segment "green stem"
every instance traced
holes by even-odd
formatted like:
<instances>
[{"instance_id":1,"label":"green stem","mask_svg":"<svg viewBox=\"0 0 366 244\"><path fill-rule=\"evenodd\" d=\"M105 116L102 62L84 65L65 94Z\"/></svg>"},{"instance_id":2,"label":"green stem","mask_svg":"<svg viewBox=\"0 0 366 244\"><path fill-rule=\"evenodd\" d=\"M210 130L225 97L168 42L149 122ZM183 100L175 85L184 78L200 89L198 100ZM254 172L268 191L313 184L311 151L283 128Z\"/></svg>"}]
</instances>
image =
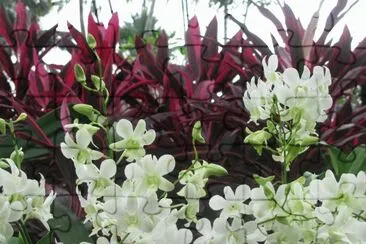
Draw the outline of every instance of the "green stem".
<instances>
[{"instance_id":1,"label":"green stem","mask_svg":"<svg viewBox=\"0 0 366 244\"><path fill-rule=\"evenodd\" d=\"M25 244L32 244L32 241L29 234L26 229L25 225L21 219L20 221L16 222L17 225L19 229L19 231Z\"/></svg>"}]
</instances>

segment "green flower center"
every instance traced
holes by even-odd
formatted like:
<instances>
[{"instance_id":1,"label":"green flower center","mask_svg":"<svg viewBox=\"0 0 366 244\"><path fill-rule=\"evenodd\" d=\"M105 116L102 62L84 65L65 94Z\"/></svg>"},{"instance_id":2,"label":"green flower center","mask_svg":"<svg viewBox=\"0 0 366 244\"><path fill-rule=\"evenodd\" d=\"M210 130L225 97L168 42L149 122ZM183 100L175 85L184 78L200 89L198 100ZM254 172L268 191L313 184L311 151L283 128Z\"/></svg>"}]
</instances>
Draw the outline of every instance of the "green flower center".
<instances>
[{"instance_id":1,"label":"green flower center","mask_svg":"<svg viewBox=\"0 0 366 244\"><path fill-rule=\"evenodd\" d=\"M85 161L87 161L89 154L87 149L80 149L77 155L76 160L81 163L85 163Z\"/></svg>"},{"instance_id":2,"label":"green flower center","mask_svg":"<svg viewBox=\"0 0 366 244\"><path fill-rule=\"evenodd\" d=\"M128 226L137 226L138 222L139 222L137 216L135 215L127 215L125 219L126 222Z\"/></svg>"},{"instance_id":3,"label":"green flower center","mask_svg":"<svg viewBox=\"0 0 366 244\"><path fill-rule=\"evenodd\" d=\"M129 139L126 143L126 149L130 150L137 149L141 148L141 146L138 140L137 140L133 138Z\"/></svg>"},{"instance_id":4,"label":"green flower center","mask_svg":"<svg viewBox=\"0 0 366 244\"><path fill-rule=\"evenodd\" d=\"M152 176L148 176L145 178L146 182L147 185L154 188L157 188L160 182L159 178L157 176L153 175Z\"/></svg>"}]
</instances>

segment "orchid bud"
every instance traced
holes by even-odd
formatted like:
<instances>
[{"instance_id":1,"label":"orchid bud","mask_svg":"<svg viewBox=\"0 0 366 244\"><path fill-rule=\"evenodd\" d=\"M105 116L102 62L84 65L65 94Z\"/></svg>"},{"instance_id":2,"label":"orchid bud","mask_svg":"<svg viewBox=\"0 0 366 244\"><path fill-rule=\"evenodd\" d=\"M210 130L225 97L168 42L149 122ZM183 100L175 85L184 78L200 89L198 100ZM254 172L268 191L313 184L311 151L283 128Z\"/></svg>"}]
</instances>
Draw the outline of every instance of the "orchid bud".
<instances>
[{"instance_id":1,"label":"orchid bud","mask_svg":"<svg viewBox=\"0 0 366 244\"><path fill-rule=\"evenodd\" d=\"M319 142L319 138L315 136L306 136L302 138L300 144L300 145L305 146L307 146L315 144L318 142Z\"/></svg>"},{"instance_id":2,"label":"orchid bud","mask_svg":"<svg viewBox=\"0 0 366 244\"><path fill-rule=\"evenodd\" d=\"M0 118L0 133L1 135L5 135L6 133L6 121L4 119Z\"/></svg>"},{"instance_id":3,"label":"orchid bud","mask_svg":"<svg viewBox=\"0 0 366 244\"><path fill-rule=\"evenodd\" d=\"M97 44L95 39L93 35L89 33L88 32L87 38L87 42L89 47L93 49L95 48Z\"/></svg>"},{"instance_id":4,"label":"orchid bud","mask_svg":"<svg viewBox=\"0 0 366 244\"><path fill-rule=\"evenodd\" d=\"M19 166L23 162L24 156L24 151L23 153L22 148L16 150L11 153L10 158L11 159L15 162L15 164Z\"/></svg>"},{"instance_id":5,"label":"orchid bud","mask_svg":"<svg viewBox=\"0 0 366 244\"><path fill-rule=\"evenodd\" d=\"M4 159L0 159L0 169L7 168L9 167L9 164L3 161L6 161Z\"/></svg>"},{"instance_id":6,"label":"orchid bud","mask_svg":"<svg viewBox=\"0 0 366 244\"><path fill-rule=\"evenodd\" d=\"M86 83L86 78L85 73L81 65L80 64L76 64L74 67L74 73L77 81L82 84L82 85Z\"/></svg>"},{"instance_id":7,"label":"orchid bud","mask_svg":"<svg viewBox=\"0 0 366 244\"><path fill-rule=\"evenodd\" d=\"M27 114L23 112L22 112L14 122L15 123L23 121L27 119Z\"/></svg>"},{"instance_id":8,"label":"orchid bud","mask_svg":"<svg viewBox=\"0 0 366 244\"><path fill-rule=\"evenodd\" d=\"M83 115L84 115L89 118L89 120L93 121L94 117L94 110L93 106L86 104L77 104L73 106L73 109L77 112Z\"/></svg>"},{"instance_id":9,"label":"orchid bud","mask_svg":"<svg viewBox=\"0 0 366 244\"><path fill-rule=\"evenodd\" d=\"M276 176L262 177L256 174L254 174L253 177L256 182L261 186L264 186L267 182L271 182L274 178Z\"/></svg>"},{"instance_id":10,"label":"orchid bud","mask_svg":"<svg viewBox=\"0 0 366 244\"><path fill-rule=\"evenodd\" d=\"M205 177L214 176L223 176L228 174L227 170L223 167L219 165L210 163L205 166Z\"/></svg>"},{"instance_id":11,"label":"orchid bud","mask_svg":"<svg viewBox=\"0 0 366 244\"><path fill-rule=\"evenodd\" d=\"M91 75L91 79L94 85L98 91L101 91L105 89L105 82L100 77L95 75Z\"/></svg>"},{"instance_id":12,"label":"orchid bud","mask_svg":"<svg viewBox=\"0 0 366 244\"><path fill-rule=\"evenodd\" d=\"M192 132L192 136L193 140L198 141L202 143L205 143L205 139L204 138L202 135L201 127L201 123L200 121L196 121L193 127Z\"/></svg>"},{"instance_id":13,"label":"orchid bud","mask_svg":"<svg viewBox=\"0 0 366 244\"><path fill-rule=\"evenodd\" d=\"M258 130L260 131L256 131L249 135L244 139L244 143L247 143L255 145L261 145L266 144L267 140L269 140L270 139L272 135L266 131L262 130Z\"/></svg>"}]
</instances>

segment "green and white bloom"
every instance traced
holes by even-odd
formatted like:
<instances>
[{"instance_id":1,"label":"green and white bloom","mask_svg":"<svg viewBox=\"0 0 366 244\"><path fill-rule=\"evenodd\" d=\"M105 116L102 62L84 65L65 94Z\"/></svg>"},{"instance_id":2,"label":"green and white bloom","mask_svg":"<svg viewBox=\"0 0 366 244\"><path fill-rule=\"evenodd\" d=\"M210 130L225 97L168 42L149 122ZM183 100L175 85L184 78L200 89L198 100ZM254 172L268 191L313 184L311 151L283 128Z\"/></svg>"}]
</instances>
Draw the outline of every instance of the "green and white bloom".
<instances>
[{"instance_id":1,"label":"green and white bloom","mask_svg":"<svg viewBox=\"0 0 366 244\"><path fill-rule=\"evenodd\" d=\"M117 124L115 129L116 129L117 134L123 139L119 141L111 144L109 146L112 150L117 151L123 151L123 155L126 157L128 162L139 159L145 155L145 149L143 148L145 145L149 145L154 141L156 136L155 131L151 129L147 131L146 128L146 122L140 119L134 131L131 122L125 119L121 119Z\"/></svg>"},{"instance_id":2,"label":"green and white bloom","mask_svg":"<svg viewBox=\"0 0 366 244\"><path fill-rule=\"evenodd\" d=\"M173 171L175 164L175 160L173 156L169 155L163 155L158 159L154 156L150 155L146 155L135 163L131 163L126 166L125 171L126 178L131 180L135 180L137 187L136 193L137 192L147 196L155 192L159 189L166 192L170 191L174 189L174 185L166 179L163 176Z\"/></svg>"},{"instance_id":3,"label":"green and white bloom","mask_svg":"<svg viewBox=\"0 0 366 244\"><path fill-rule=\"evenodd\" d=\"M241 214L251 214L251 210L248 205L243 203L251 197L251 191L249 185L239 185L236 189L234 193L230 186L225 186L224 191L225 198L219 195L215 195L210 199L209 203L210 207L214 210L222 210L220 216L220 217L224 218L235 217L241 218Z\"/></svg>"},{"instance_id":4,"label":"green and white bloom","mask_svg":"<svg viewBox=\"0 0 366 244\"><path fill-rule=\"evenodd\" d=\"M72 159L75 164L90 164L93 160L97 160L103 157L103 153L99 152L100 151L89 149L89 145L92 141L92 136L87 129L81 129L76 132L76 143L74 142L69 133L66 133L65 138L65 143L60 143L61 150L64 156L69 159Z\"/></svg>"},{"instance_id":5,"label":"green and white bloom","mask_svg":"<svg viewBox=\"0 0 366 244\"><path fill-rule=\"evenodd\" d=\"M273 96L271 88L269 83L266 83L259 79L256 85L254 76L251 81L247 84L247 88L244 94L243 100L245 107L249 110L250 116L250 120L256 123L259 119L264 120L270 118L272 103L273 105Z\"/></svg>"},{"instance_id":6,"label":"green and white bloom","mask_svg":"<svg viewBox=\"0 0 366 244\"><path fill-rule=\"evenodd\" d=\"M233 218L231 224L230 224L226 218L216 218L211 228L211 222L207 219L203 218L198 221L196 228L202 236L198 238L194 241L194 244L202 244L206 243L215 244L227 243L234 244L243 244L241 243L255 244L261 241L265 241L266 236L261 233L254 221L250 221L243 224L241 218Z\"/></svg>"},{"instance_id":7,"label":"green and white bloom","mask_svg":"<svg viewBox=\"0 0 366 244\"><path fill-rule=\"evenodd\" d=\"M39 219L47 229L49 229L48 220L52 218L52 214L50 212L50 206L55 198L56 197L53 191L45 198L45 180L41 174L41 181L39 182L35 180L28 179L25 173L17 168L15 164L10 158L5 161L9 164L11 172L9 172L3 169L0 169L0 188L2 188L2 195L7 197L9 204L9 212L4 212L8 219L8 222L14 222L20 220L34 219Z\"/></svg>"},{"instance_id":8,"label":"green and white bloom","mask_svg":"<svg viewBox=\"0 0 366 244\"><path fill-rule=\"evenodd\" d=\"M0 226L0 243L6 243L8 239L10 239L13 235L14 232L12 227L9 223L10 211L10 205L6 196L0 195L0 223L2 223Z\"/></svg>"},{"instance_id":9,"label":"green and white bloom","mask_svg":"<svg viewBox=\"0 0 366 244\"><path fill-rule=\"evenodd\" d=\"M102 161L99 169L93 164L81 164L76 166L76 173L78 177L78 185L84 182L89 183L88 190L90 194L97 196L103 196L103 192L105 188L111 185L114 185L114 181L111 179L115 176L117 169L115 161L111 159L107 159Z\"/></svg>"},{"instance_id":10,"label":"green and white bloom","mask_svg":"<svg viewBox=\"0 0 366 244\"><path fill-rule=\"evenodd\" d=\"M208 180L206 176L206 168L205 166L209 164L205 161L204 160L202 164L198 161L193 161L193 168L189 170L184 170L180 171L178 176L180 184L184 185L182 189L176 194L183 197L187 199L198 199L203 197L207 194L204 188Z\"/></svg>"},{"instance_id":11,"label":"green and white bloom","mask_svg":"<svg viewBox=\"0 0 366 244\"><path fill-rule=\"evenodd\" d=\"M357 177L352 174L344 174L343 173L338 183L334 175L331 170L327 170L324 178L321 180L316 179L311 182L309 186L309 198L314 198L323 202L322 206L334 212L338 206L346 206L355 212L358 212L364 209L366 189L366 177L365 172L361 171L358 173Z\"/></svg>"}]
</instances>

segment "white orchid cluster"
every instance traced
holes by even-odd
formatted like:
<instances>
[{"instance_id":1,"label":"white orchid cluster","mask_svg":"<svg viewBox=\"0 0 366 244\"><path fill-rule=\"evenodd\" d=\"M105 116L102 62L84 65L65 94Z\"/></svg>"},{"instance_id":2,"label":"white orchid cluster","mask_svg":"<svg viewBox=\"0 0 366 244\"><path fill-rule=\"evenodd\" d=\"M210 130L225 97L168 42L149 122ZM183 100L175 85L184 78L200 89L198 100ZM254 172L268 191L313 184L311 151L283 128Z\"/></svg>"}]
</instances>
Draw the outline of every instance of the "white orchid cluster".
<instances>
[{"instance_id":1,"label":"white orchid cluster","mask_svg":"<svg viewBox=\"0 0 366 244\"><path fill-rule=\"evenodd\" d=\"M332 105L332 99L329 93L328 87L331 83L331 76L328 67L314 66L312 76L308 67L304 66L301 77L296 69L292 68L285 69L283 73L277 72L278 64L278 59L276 55L271 55L268 60L268 65L263 58L263 65L265 81L258 79L256 82L254 76L248 85L243 98L244 104L250 114L250 120L256 123L259 120L266 120L266 127L261 130L253 132L247 129L248 135L243 142L253 144L258 153L261 154L263 148L270 150L274 160L285 164L286 170L289 170L290 163L300 154L304 152L311 145L319 141L315 129L316 122L322 122L327 118L326 112ZM277 142L277 146L273 148L268 147L268 142L272 137Z\"/></svg>"},{"instance_id":2,"label":"white orchid cluster","mask_svg":"<svg viewBox=\"0 0 366 244\"><path fill-rule=\"evenodd\" d=\"M45 227L50 230L47 221L53 217L50 211L50 207L56 196L52 190L46 198L45 180L41 174L41 181L28 179L26 174L16 166L16 163L10 158L3 158L0 162L0 239L0 243L4 243L12 237L14 233L13 228L11 224L19 223L23 224L29 219L39 219ZM10 172L5 169L10 167Z\"/></svg>"},{"instance_id":3,"label":"white orchid cluster","mask_svg":"<svg viewBox=\"0 0 366 244\"><path fill-rule=\"evenodd\" d=\"M209 220L205 218L199 220L196 226L197 230L203 235L193 243L197 244L210 243L235 243L239 244L244 243L310 243L366 243L366 215L364 208L366 201L366 177L365 172L361 172L356 176L352 174L343 174L340 180L336 180L332 172L328 170L322 180L314 179L308 184L304 176L291 183L280 185L276 191L271 182L273 177L265 178L257 177L256 179L260 186L251 190L248 185L239 185L234 192L228 185L224 189L225 198L215 195L210 199L209 204L212 209L221 211L220 216L214 221L212 227Z\"/></svg>"},{"instance_id":4,"label":"white orchid cluster","mask_svg":"<svg viewBox=\"0 0 366 244\"><path fill-rule=\"evenodd\" d=\"M146 130L146 122L140 119L135 129L128 120L123 119L114 124L119 141L109 143L109 148L121 153L121 158L125 157L128 164L124 167L125 181L119 184L114 180L117 170L117 163L99 151L91 148L93 136L100 128L87 124L74 123L67 127L77 129L75 134L76 142L71 138L71 134L66 134L64 143L60 145L64 155L73 160L78 178L77 182L78 186L86 185L86 191L77 190L81 204L86 214L86 222L92 223L93 229L91 235L97 235L97 244L114 243L186 243L202 244L207 243L215 244L228 243L232 244L257 243L365 243L366 214L363 209L366 203L366 175L362 171L358 175L344 174L338 182L331 171L327 171L322 181L313 175L301 177L295 181L275 188L272 182L274 176L265 178L254 176L259 186L252 189L247 185L240 185L234 190L227 185L224 189L224 197L215 195L210 198L209 205L212 210L220 211L219 217L211 221L207 218L197 218L200 208L200 198L206 196L205 186L209 176L227 173L221 166L195 159L187 170L180 171L177 180L172 183L165 177L175 169L175 158L170 155L164 155L158 158L145 152L144 146L153 143L156 133L152 130ZM185 203L175 203L167 194L173 190L178 182L182 185L177 194L185 199ZM204 142L199 123L194 126L192 134L194 139ZM197 237L194 241L193 234L189 228L195 228ZM182 221L186 228L178 228L178 220ZM95 161L102 159L98 167Z\"/></svg>"},{"instance_id":5,"label":"white orchid cluster","mask_svg":"<svg viewBox=\"0 0 366 244\"><path fill-rule=\"evenodd\" d=\"M86 214L86 222L91 222L93 227L91 235L98 235L97 243L153 243L191 243L193 236L189 229L183 228L178 229L177 224L178 219L186 220L186 226L197 221L196 215L199 211L199 198L206 195L204 188L209 176L226 172L222 167L202 161L195 160L189 169L180 172L178 179L173 183L164 177L175 169L175 160L173 156L167 154L158 158L145 152L144 146L149 145L154 141L156 135L154 130L146 130L146 124L144 120L139 120L135 130L130 121L122 119L115 124L115 128L119 141L109 143L110 150L123 153L117 162L97 150L91 148L93 136L100 128L89 124L76 123L66 126L70 128L76 128L75 141L68 132L65 137L65 143L61 143L61 150L65 157L73 160L78 178L77 182L78 186L86 185L87 189L84 194L77 186L77 191L81 204ZM117 184L114 178L117 171L117 165L124 157L128 163L124 168L126 179L122 184ZM186 198L186 203L173 204L172 200L166 195L173 190L178 182L183 186L177 194ZM99 167L94 163L102 158Z\"/></svg>"}]
</instances>

